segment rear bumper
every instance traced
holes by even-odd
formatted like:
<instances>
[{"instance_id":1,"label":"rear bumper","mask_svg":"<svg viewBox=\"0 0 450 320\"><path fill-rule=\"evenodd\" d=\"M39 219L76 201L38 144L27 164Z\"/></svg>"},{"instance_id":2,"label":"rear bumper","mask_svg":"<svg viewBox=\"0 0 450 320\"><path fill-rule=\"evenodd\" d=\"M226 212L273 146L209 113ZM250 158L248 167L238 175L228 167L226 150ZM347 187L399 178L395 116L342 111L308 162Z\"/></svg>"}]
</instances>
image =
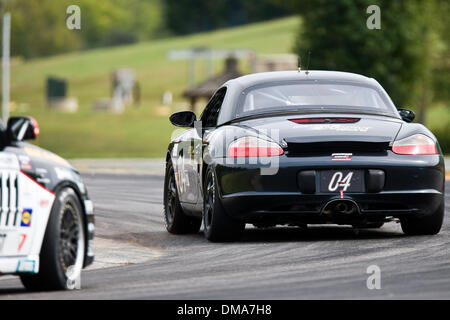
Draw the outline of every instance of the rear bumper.
<instances>
[{"instance_id":1,"label":"rear bumper","mask_svg":"<svg viewBox=\"0 0 450 320\"><path fill-rule=\"evenodd\" d=\"M335 200L348 200L356 203L359 210L358 216L354 219L383 219L383 217L400 217L404 215L427 215L435 211L444 200L445 173L442 155L406 157L390 154L386 157L359 157L347 162L339 162L331 161L329 157L297 158L279 157L278 171L273 175L262 175L257 164L216 164L215 169L221 201L227 213L232 217L250 222L264 221L282 223L305 222L314 223L329 222L330 218L323 215L323 210L328 203ZM367 172L373 170L382 171L384 175L384 180L379 189L373 191L369 186L369 178L365 180L366 188L364 193L321 193L318 179L312 180L317 185L311 190L302 192L302 177L300 173L306 171L318 173L322 170L343 170L346 169L358 169Z\"/></svg>"},{"instance_id":2,"label":"rear bumper","mask_svg":"<svg viewBox=\"0 0 450 320\"><path fill-rule=\"evenodd\" d=\"M359 209L358 215L350 218L357 220L382 220L386 217L401 217L405 215L414 215L418 216L430 214L436 210L443 201L443 195L435 190L412 190L401 192L382 192L375 194L348 194L343 197L330 195L307 195L282 193L244 193L227 195L222 198L222 203L227 213L232 217L250 222L266 222L289 223L299 222L314 223L339 222L339 217L330 217L321 213L329 202L343 200L355 202Z\"/></svg>"}]
</instances>

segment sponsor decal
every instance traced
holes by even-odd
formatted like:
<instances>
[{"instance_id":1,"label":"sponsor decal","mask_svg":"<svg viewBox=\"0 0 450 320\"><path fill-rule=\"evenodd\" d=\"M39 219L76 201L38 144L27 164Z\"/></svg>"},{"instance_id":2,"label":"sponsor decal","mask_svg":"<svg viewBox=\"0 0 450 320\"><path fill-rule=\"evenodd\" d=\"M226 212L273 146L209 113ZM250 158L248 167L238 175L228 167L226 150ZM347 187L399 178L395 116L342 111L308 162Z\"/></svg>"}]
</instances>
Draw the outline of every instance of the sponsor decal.
<instances>
[{"instance_id":1,"label":"sponsor decal","mask_svg":"<svg viewBox=\"0 0 450 320\"><path fill-rule=\"evenodd\" d=\"M51 181L50 179L46 178L37 178L36 180L39 184L44 185L46 185L50 183Z\"/></svg>"},{"instance_id":2,"label":"sponsor decal","mask_svg":"<svg viewBox=\"0 0 450 320\"><path fill-rule=\"evenodd\" d=\"M331 159L333 161L351 161L352 159L352 153L334 153L336 154L332 154Z\"/></svg>"},{"instance_id":3,"label":"sponsor decal","mask_svg":"<svg viewBox=\"0 0 450 320\"><path fill-rule=\"evenodd\" d=\"M21 171L22 170L31 170L32 168L30 160L31 159L27 156L19 155L18 157L20 164Z\"/></svg>"},{"instance_id":4,"label":"sponsor decal","mask_svg":"<svg viewBox=\"0 0 450 320\"><path fill-rule=\"evenodd\" d=\"M36 168L36 173L38 177L36 179L37 182L42 185L46 185L50 183L51 181L48 176L48 171L44 168Z\"/></svg>"},{"instance_id":5,"label":"sponsor decal","mask_svg":"<svg viewBox=\"0 0 450 320\"><path fill-rule=\"evenodd\" d=\"M2 152L0 154L0 160L1 168L4 170L18 170L20 166L19 163L17 156L13 154Z\"/></svg>"},{"instance_id":6,"label":"sponsor decal","mask_svg":"<svg viewBox=\"0 0 450 320\"><path fill-rule=\"evenodd\" d=\"M351 126L347 124L343 125L339 124L317 124L307 127L308 130L325 131L349 132L361 132L365 133L369 131L371 127L355 126ZM291 126L291 128L303 129L306 127L300 126Z\"/></svg>"},{"instance_id":7,"label":"sponsor decal","mask_svg":"<svg viewBox=\"0 0 450 320\"><path fill-rule=\"evenodd\" d=\"M36 168L36 173L40 175L46 175L48 173L47 169L43 168Z\"/></svg>"},{"instance_id":8,"label":"sponsor decal","mask_svg":"<svg viewBox=\"0 0 450 320\"><path fill-rule=\"evenodd\" d=\"M18 265L17 263L16 273L23 273L25 272L30 273L35 273L36 261L37 260L26 259L22 259L24 260L19 260Z\"/></svg>"},{"instance_id":9,"label":"sponsor decal","mask_svg":"<svg viewBox=\"0 0 450 320\"><path fill-rule=\"evenodd\" d=\"M22 213L21 227L29 227L31 226L32 210L33 209L24 209Z\"/></svg>"}]
</instances>

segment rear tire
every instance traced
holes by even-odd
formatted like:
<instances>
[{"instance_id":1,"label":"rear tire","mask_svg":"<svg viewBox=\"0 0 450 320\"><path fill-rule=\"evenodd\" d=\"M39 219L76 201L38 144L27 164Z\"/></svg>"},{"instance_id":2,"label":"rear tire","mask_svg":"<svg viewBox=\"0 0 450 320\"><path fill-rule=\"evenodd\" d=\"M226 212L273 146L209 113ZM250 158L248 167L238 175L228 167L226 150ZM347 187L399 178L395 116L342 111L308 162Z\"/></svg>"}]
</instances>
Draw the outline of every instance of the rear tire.
<instances>
[{"instance_id":1,"label":"rear tire","mask_svg":"<svg viewBox=\"0 0 450 320\"><path fill-rule=\"evenodd\" d=\"M33 291L56 290L68 290L79 289L80 283L81 271L83 267L85 248L85 236L83 218L83 212L78 197L74 191L69 188L65 188L58 193L51 211L40 254L40 264L39 273L35 275L21 275L20 277L23 285L29 290Z\"/></svg>"},{"instance_id":2,"label":"rear tire","mask_svg":"<svg viewBox=\"0 0 450 320\"><path fill-rule=\"evenodd\" d=\"M164 215L166 228L169 233L176 234L193 234L199 232L201 225L201 219L188 216L184 213L179 200L177 188L176 186L175 175L172 163L169 161L167 165L166 170L164 189Z\"/></svg>"},{"instance_id":3,"label":"rear tire","mask_svg":"<svg viewBox=\"0 0 450 320\"><path fill-rule=\"evenodd\" d=\"M229 242L238 240L242 235L245 228L245 223L233 219L227 215L222 205L218 194L216 181L214 172L212 168L208 167L205 177L204 188L204 197L203 214L204 232L206 239L212 242Z\"/></svg>"},{"instance_id":4,"label":"rear tire","mask_svg":"<svg viewBox=\"0 0 450 320\"><path fill-rule=\"evenodd\" d=\"M443 200L439 208L435 212L430 215L418 218L416 217L406 217L401 219L401 225L403 232L407 235L433 235L438 234L441 228L443 223L445 207Z\"/></svg>"}]
</instances>

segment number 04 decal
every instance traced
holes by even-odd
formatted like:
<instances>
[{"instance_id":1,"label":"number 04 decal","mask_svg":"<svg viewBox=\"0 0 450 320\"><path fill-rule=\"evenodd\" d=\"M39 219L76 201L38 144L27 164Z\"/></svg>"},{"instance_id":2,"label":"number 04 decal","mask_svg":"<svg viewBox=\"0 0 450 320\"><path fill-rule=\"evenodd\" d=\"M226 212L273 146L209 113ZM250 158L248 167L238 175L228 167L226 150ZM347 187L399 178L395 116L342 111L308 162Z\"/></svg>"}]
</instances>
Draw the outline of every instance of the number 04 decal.
<instances>
[{"instance_id":1,"label":"number 04 decal","mask_svg":"<svg viewBox=\"0 0 450 320\"><path fill-rule=\"evenodd\" d=\"M342 189L345 193L347 190L351 185L351 181L353 176L353 172L348 173L344 178L344 176L342 172L336 172L333 176L328 187L329 192L334 192L338 190L339 187L344 188Z\"/></svg>"}]
</instances>

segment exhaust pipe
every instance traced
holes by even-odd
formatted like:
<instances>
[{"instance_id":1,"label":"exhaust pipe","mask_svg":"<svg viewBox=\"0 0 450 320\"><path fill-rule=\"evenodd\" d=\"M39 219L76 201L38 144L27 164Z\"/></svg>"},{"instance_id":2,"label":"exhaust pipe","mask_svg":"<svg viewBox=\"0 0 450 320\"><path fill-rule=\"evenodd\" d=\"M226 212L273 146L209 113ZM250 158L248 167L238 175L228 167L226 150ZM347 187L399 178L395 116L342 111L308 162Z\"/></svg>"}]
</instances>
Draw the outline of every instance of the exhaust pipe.
<instances>
[{"instance_id":1,"label":"exhaust pipe","mask_svg":"<svg viewBox=\"0 0 450 320\"><path fill-rule=\"evenodd\" d=\"M339 215L351 215L359 213L359 209L357 205L354 201L348 200L334 200L326 205L322 211L322 214L324 214L328 216Z\"/></svg>"},{"instance_id":2,"label":"exhaust pipe","mask_svg":"<svg viewBox=\"0 0 450 320\"><path fill-rule=\"evenodd\" d=\"M348 212L349 211L349 207L347 203L345 202L340 202L335 206L335 210L339 213L343 213L344 214Z\"/></svg>"}]
</instances>

